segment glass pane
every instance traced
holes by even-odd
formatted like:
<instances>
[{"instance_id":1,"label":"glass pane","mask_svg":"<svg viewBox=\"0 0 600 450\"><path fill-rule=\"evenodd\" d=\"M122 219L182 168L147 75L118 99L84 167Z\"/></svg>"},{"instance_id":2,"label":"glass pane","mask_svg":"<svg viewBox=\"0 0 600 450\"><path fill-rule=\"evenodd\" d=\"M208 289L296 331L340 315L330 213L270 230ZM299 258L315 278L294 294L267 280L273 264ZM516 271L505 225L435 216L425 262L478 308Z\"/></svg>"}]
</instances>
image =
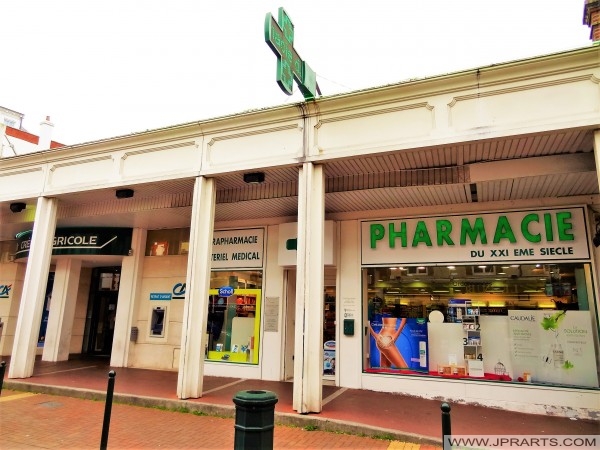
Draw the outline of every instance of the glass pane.
<instances>
[{"instance_id":1,"label":"glass pane","mask_svg":"<svg viewBox=\"0 0 600 450\"><path fill-rule=\"evenodd\" d=\"M596 354L590 306L592 289L588 284L590 267L584 263L546 264L453 266L385 267L363 269L363 279L366 283L365 324L369 331L365 347L365 372L406 373L509 382L534 382L546 384L598 387Z\"/></svg>"}]
</instances>

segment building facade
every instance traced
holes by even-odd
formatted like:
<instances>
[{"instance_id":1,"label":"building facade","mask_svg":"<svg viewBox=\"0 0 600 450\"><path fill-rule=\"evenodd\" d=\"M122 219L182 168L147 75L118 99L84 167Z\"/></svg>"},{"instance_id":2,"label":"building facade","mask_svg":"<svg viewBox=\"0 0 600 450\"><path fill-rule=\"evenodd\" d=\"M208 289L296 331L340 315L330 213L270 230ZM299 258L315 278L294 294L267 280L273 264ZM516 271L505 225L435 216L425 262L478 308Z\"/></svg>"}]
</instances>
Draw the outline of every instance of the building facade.
<instances>
[{"instance_id":1,"label":"building facade","mask_svg":"<svg viewBox=\"0 0 600 450\"><path fill-rule=\"evenodd\" d=\"M51 140L52 132L54 125L50 122L50 118L48 115L45 120L40 123L39 131L39 135L32 134L23 128L23 122L24 114L0 106L0 158L11 156L15 156L50 149L55 149L64 145Z\"/></svg>"},{"instance_id":2,"label":"building facade","mask_svg":"<svg viewBox=\"0 0 600 450\"><path fill-rule=\"evenodd\" d=\"M582 49L177 126L0 160L0 316L4 324L0 353L11 356L9 378L31 377L36 356L53 362L85 354L110 356L111 366L178 371L178 398L201 397L203 375L293 381L295 411L321 412L323 380L343 387L401 393L538 413L594 418L599 417L598 258L600 201L598 168L600 139L599 48Z\"/></svg>"}]
</instances>

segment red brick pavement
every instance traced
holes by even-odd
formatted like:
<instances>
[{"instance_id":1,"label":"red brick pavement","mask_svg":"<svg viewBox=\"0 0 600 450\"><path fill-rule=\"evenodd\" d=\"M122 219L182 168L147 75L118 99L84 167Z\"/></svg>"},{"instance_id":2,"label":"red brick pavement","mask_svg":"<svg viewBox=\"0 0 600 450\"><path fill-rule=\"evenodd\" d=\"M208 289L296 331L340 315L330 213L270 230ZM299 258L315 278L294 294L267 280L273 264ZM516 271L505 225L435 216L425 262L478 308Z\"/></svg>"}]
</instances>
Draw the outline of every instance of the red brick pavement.
<instances>
[{"instance_id":1,"label":"red brick pavement","mask_svg":"<svg viewBox=\"0 0 600 450\"><path fill-rule=\"evenodd\" d=\"M105 402L42 394L31 394L4 390L0 399L0 449L77 449L100 448ZM113 403L107 449L232 449L234 442L234 419L207 416ZM322 431L308 431L300 427L276 426L274 430L274 449L388 449L390 441ZM406 446L413 449L419 446Z\"/></svg>"},{"instance_id":2,"label":"red brick pavement","mask_svg":"<svg viewBox=\"0 0 600 450\"><path fill-rule=\"evenodd\" d=\"M388 434L403 442L439 445L441 441L441 400L428 400L410 396L323 385L323 410L320 414L299 415L292 408L292 383L284 382L204 376L202 398L180 401L176 396L177 373L173 371L162 371L127 368L116 368L115 401L137 405L166 406L170 408L184 408L232 417L234 412L233 397L239 390L258 389L275 392L279 401L274 407L277 424L315 427L320 430L347 432L356 435ZM593 435L600 434L600 421L575 417L569 418L548 415L528 414L459 403L452 403L452 432L456 435L477 433L481 435L545 435L568 434ZM102 399L107 387L108 361L94 358L54 362L36 361L32 377L20 380L5 380L5 389L10 389L73 397Z\"/></svg>"}]
</instances>

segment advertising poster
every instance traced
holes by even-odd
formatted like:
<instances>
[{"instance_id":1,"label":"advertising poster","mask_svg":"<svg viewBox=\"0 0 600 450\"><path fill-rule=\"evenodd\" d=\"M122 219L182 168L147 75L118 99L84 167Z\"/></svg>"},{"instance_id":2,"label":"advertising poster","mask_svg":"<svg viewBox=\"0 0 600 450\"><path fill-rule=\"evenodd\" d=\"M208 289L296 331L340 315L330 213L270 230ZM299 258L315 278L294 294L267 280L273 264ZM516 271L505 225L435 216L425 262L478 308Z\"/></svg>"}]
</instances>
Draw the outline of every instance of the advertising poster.
<instances>
[{"instance_id":1,"label":"advertising poster","mask_svg":"<svg viewBox=\"0 0 600 450\"><path fill-rule=\"evenodd\" d=\"M503 377L498 379L506 380L516 378L512 365L513 358L511 353L514 349L515 342L511 342L509 338L508 323L508 316L502 316L482 315L480 317L482 349L484 368L484 373L492 374Z\"/></svg>"},{"instance_id":2,"label":"advertising poster","mask_svg":"<svg viewBox=\"0 0 600 450\"><path fill-rule=\"evenodd\" d=\"M593 336L589 311L529 311L509 310L508 318L513 368L516 378L525 374L531 376L532 381L591 387L598 387L598 379L596 371Z\"/></svg>"},{"instance_id":3,"label":"advertising poster","mask_svg":"<svg viewBox=\"0 0 600 450\"><path fill-rule=\"evenodd\" d=\"M398 318L380 314L375 314L370 324L370 365L372 369L387 369L391 371L403 371L428 372L427 335L427 324L425 319L405 318Z\"/></svg>"},{"instance_id":4,"label":"advertising poster","mask_svg":"<svg viewBox=\"0 0 600 450\"><path fill-rule=\"evenodd\" d=\"M323 362L323 375L335 375L335 353L336 345L335 341L331 340L324 343Z\"/></svg>"}]
</instances>

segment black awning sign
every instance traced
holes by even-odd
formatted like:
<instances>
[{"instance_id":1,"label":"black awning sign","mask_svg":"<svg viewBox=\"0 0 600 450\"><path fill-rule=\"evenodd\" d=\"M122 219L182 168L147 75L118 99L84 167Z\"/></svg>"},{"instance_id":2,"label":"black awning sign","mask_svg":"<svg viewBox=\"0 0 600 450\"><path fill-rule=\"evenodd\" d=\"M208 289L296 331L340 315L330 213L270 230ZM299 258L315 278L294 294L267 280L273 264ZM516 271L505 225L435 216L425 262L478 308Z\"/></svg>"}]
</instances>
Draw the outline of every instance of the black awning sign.
<instances>
[{"instance_id":1,"label":"black awning sign","mask_svg":"<svg viewBox=\"0 0 600 450\"><path fill-rule=\"evenodd\" d=\"M55 233L52 254L57 255L127 255L131 247L132 232L132 228L58 228ZM17 241L18 247L15 255L15 259L28 257L31 243L32 230L17 234Z\"/></svg>"}]
</instances>

